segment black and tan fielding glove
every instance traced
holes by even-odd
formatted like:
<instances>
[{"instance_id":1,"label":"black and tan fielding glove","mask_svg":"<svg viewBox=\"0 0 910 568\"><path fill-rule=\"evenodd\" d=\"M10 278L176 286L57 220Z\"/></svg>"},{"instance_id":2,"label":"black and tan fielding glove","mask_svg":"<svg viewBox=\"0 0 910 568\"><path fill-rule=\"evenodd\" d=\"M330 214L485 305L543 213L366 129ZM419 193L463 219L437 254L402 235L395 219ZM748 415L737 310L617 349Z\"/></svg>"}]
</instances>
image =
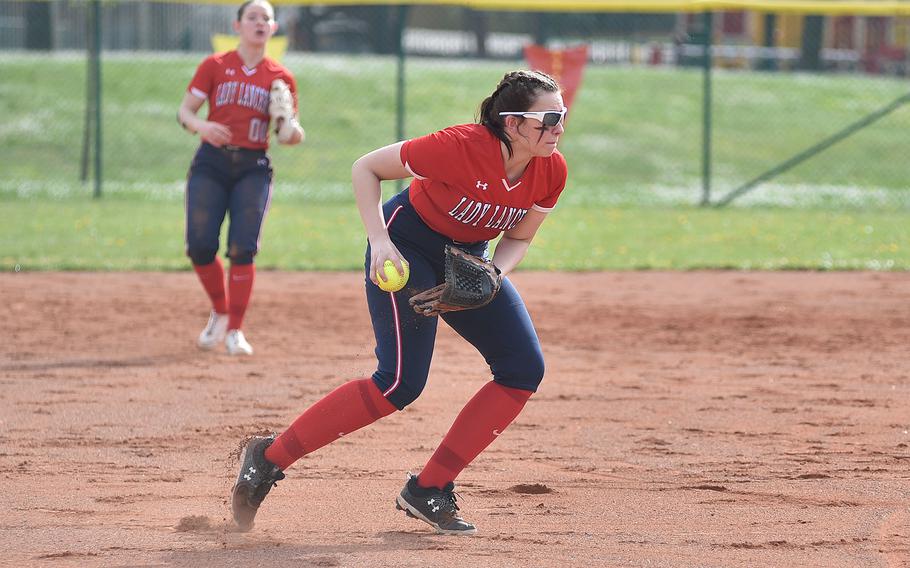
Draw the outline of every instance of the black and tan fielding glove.
<instances>
[{"instance_id":1,"label":"black and tan fielding glove","mask_svg":"<svg viewBox=\"0 0 910 568\"><path fill-rule=\"evenodd\" d=\"M490 261L467 253L451 245L445 245L445 283L417 294L410 298L409 303L416 312L429 317L447 312L478 308L490 303L501 287L502 277L500 270Z\"/></svg>"}]
</instances>

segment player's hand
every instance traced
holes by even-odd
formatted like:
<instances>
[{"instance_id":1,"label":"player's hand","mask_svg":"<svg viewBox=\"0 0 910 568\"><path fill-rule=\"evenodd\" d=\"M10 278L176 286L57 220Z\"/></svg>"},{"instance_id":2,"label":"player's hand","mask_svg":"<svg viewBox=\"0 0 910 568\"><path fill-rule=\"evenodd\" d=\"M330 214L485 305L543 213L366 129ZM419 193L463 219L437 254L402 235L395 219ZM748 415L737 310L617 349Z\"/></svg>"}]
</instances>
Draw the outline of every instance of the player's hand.
<instances>
[{"instance_id":1,"label":"player's hand","mask_svg":"<svg viewBox=\"0 0 910 568\"><path fill-rule=\"evenodd\" d=\"M209 121L205 121L199 129L200 136L205 141L216 147L220 147L231 142L231 131L226 125L219 123Z\"/></svg>"},{"instance_id":2,"label":"player's hand","mask_svg":"<svg viewBox=\"0 0 910 568\"><path fill-rule=\"evenodd\" d=\"M289 145L297 144L303 141L305 137L305 133L297 118L293 116L289 118L279 118L276 122L277 125L276 130L279 143Z\"/></svg>"},{"instance_id":3,"label":"player's hand","mask_svg":"<svg viewBox=\"0 0 910 568\"><path fill-rule=\"evenodd\" d=\"M385 235L374 239L370 239L371 261L369 273L371 282L377 285L379 284L376 275L384 266L386 260L390 260L395 266L399 274L404 274L404 269L402 263L403 257L386 232Z\"/></svg>"}]
</instances>

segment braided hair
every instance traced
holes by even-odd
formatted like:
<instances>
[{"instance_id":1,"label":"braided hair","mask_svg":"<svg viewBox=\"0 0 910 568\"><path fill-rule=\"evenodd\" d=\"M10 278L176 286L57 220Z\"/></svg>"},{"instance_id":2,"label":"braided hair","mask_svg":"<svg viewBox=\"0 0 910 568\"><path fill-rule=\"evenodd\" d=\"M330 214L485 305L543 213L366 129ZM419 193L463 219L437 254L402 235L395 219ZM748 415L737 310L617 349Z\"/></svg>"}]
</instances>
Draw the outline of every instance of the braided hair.
<instances>
[{"instance_id":1,"label":"braided hair","mask_svg":"<svg viewBox=\"0 0 910 568\"><path fill-rule=\"evenodd\" d=\"M555 80L543 72L528 70L518 70L506 73L493 93L482 102L479 109L478 123L484 125L499 139L506 145L510 158L513 154L511 141L505 131L505 121L499 112L519 112L528 110L533 104L539 92L561 92L560 88Z\"/></svg>"}]
</instances>

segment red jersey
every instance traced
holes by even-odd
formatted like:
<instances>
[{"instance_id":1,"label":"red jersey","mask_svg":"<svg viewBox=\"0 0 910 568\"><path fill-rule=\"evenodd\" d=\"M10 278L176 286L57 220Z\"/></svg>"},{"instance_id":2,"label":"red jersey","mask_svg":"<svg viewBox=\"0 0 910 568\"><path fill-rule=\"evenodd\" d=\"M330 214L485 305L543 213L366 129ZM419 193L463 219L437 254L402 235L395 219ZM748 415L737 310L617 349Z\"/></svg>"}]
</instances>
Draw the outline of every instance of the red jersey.
<instances>
[{"instance_id":1,"label":"red jersey","mask_svg":"<svg viewBox=\"0 0 910 568\"><path fill-rule=\"evenodd\" d=\"M267 149L269 141L269 120L268 108L271 83L276 79L283 79L288 85L294 99L294 107L297 111L297 94L296 83L291 72L275 60L265 57L258 65L251 69L245 66L238 52L236 50L209 56L199 66L188 88L189 92L208 101L208 120L226 125L232 133L230 145L252 149Z\"/></svg>"},{"instance_id":2,"label":"red jersey","mask_svg":"<svg viewBox=\"0 0 910 568\"><path fill-rule=\"evenodd\" d=\"M500 148L500 141L485 125L467 124L452 127L404 142L400 154L403 165L414 177L409 193L410 201L424 222L432 229L456 241L471 242L492 239L516 226L531 209L547 213L554 207L567 179L567 167L564 157L557 150L548 158L533 157L522 176L512 184L508 182Z\"/></svg>"}]
</instances>

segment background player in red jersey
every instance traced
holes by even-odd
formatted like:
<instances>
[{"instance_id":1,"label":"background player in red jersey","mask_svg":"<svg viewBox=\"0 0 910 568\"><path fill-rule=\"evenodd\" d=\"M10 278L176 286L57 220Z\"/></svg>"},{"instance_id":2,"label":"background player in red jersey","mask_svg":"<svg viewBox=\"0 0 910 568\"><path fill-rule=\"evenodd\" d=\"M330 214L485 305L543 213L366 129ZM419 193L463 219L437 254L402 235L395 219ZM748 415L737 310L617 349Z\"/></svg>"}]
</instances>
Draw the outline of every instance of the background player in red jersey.
<instances>
[{"instance_id":1,"label":"background player in red jersey","mask_svg":"<svg viewBox=\"0 0 910 568\"><path fill-rule=\"evenodd\" d=\"M565 160L555 147L564 129L564 107L560 89L553 79L539 72L517 71L506 74L493 93L481 103L479 123L454 126L442 131L375 150L355 162L352 175L355 195L369 241L365 262L367 298L377 343L378 366L372 377L346 382L309 408L280 437L252 437L246 447L232 498L233 517L241 529L250 529L259 506L276 481L284 478L284 470L304 455L402 408L417 398L425 386L434 347L438 318L419 315L407 305L409 297L444 281L445 246L455 246L475 256L486 256L488 241L502 234L492 259L505 276L520 263L539 228L555 204L568 178ZM440 317L478 350L490 366L492 377L464 407L419 476L411 476L395 501L398 508L448 534L473 534L476 527L459 517L453 481L517 416L544 376L544 363L538 337L522 299L507 277L499 292L488 305L474 309L442 313ZM402 258L410 264L409 285L395 293L382 292L377 285L376 272L389 259L401 270ZM380 181L413 177L412 186L381 205Z\"/></svg>"},{"instance_id":2,"label":"background player in red jersey","mask_svg":"<svg viewBox=\"0 0 910 568\"><path fill-rule=\"evenodd\" d=\"M255 274L254 257L258 251L262 226L271 198L273 172L268 155L270 117L275 119L274 126L280 143L297 144L303 140L304 132L296 120L296 83L290 71L265 55L266 44L277 29L272 6L264 0L250 0L241 5L233 26L239 37L239 45L236 50L207 57L197 69L178 111L178 119L186 130L200 134L202 141L189 170L186 194L186 251L212 304L210 319L196 341L200 348L211 349L223 342L230 355L251 355L254 351L240 330L251 294ZM227 287L223 265L217 255L221 225L227 212L231 213L226 254L231 260ZM281 118L269 116L270 104L273 110L283 94ZM197 112L206 101L209 108L207 120L199 119ZM281 80L287 87L279 87Z\"/></svg>"}]
</instances>

